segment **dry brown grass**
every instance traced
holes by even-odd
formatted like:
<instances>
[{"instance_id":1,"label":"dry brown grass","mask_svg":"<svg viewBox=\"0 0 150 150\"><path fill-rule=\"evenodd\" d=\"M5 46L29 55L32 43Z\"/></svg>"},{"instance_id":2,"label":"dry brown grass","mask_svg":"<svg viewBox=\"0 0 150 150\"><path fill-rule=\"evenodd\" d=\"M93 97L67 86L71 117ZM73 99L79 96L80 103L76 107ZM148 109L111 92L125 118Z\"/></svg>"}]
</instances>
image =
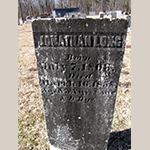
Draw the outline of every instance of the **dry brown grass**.
<instances>
[{"instance_id":1,"label":"dry brown grass","mask_svg":"<svg viewBox=\"0 0 150 150\"><path fill-rule=\"evenodd\" d=\"M32 31L31 24L25 24L22 26L18 26L18 149L21 150L33 149L36 150L44 150L49 149L49 145L45 126L45 122L43 112L43 108L38 79L37 69L33 41ZM116 102L114 115L112 127L112 131L120 131L126 129L131 128L131 32L128 33L124 58L121 76L120 77L120 84L118 88L118 92Z\"/></svg>"}]
</instances>

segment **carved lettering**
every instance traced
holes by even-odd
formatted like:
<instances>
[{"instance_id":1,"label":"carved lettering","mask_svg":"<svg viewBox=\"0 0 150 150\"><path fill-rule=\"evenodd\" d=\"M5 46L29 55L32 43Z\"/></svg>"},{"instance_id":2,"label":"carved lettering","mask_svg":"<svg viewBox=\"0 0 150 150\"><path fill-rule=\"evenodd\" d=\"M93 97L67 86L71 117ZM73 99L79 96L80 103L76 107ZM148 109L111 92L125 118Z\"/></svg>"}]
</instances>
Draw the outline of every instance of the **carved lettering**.
<instances>
[{"instance_id":1,"label":"carved lettering","mask_svg":"<svg viewBox=\"0 0 150 150\"><path fill-rule=\"evenodd\" d=\"M100 43L101 47L105 47L107 44L107 37L105 36L101 36L100 39Z\"/></svg>"},{"instance_id":2,"label":"carved lettering","mask_svg":"<svg viewBox=\"0 0 150 150\"><path fill-rule=\"evenodd\" d=\"M113 36L94 35L61 35L55 35L52 34L48 35L41 35L39 39L38 46L41 47L57 47L55 46L64 47L109 47L113 48L114 47L121 48L124 44L124 35L122 36L119 35L115 36L111 35Z\"/></svg>"},{"instance_id":3,"label":"carved lettering","mask_svg":"<svg viewBox=\"0 0 150 150\"><path fill-rule=\"evenodd\" d=\"M84 39L85 47L91 47L92 45L91 36L84 36Z\"/></svg>"},{"instance_id":4,"label":"carved lettering","mask_svg":"<svg viewBox=\"0 0 150 150\"><path fill-rule=\"evenodd\" d=\"M77 46L79 46L83 47L84 45L84 40L82 35L81 35L79 36L78 37L78 42Z\"/></svg>"},{"instance_id":5,"label":"carved lettering","mask_svg":"<svg viewBox=\"0 0 150 150\"><path fill-rule=\"evenodd\" d=\"M68 99L69 101L74 102L83 102L87 103L91 102L95 102L95 98L88 98L94 95L96 95L97 90L95 89L100 88L102 89L101 93L105 96L110 96L115 93L116 88L117 88L115 83L112 81L106 82L105 83L103 79L109 79L107 78L114 74L115 70L113 64L109 63L100 62L96 64L91 62L91 56L81 55L67 54L64 58L65 61L68 61L66 65L51 61L40 63L41 67L44 70L45 74L50 74L47 72L51 71L55 73L59 71L61 73L65 73L67 69L69 72L65 78L67 77L67 81L60 78L49 78L46 76L40 79L40 85L41 83L43 87L42 92L47 92L53 96L57 95L61 96L60 100L64 102ZM95 80L94 74L95 70L99 72L99 80ZM110 52L107 52L105 57L106 60L110 61ZM119 41L120 40L120 36L115 38ZM105 37L102 37L104 41L105 41ZM64 93L67 97L63 97ZM48 36L44 38L48 39ZM66 36L67 40L68 36ZM70 94L70 98L68 97ZM97 38L96 35L95 38ZM103 82L100 81L103 80ZM109 92L106 91L108 90Z\"/></svg>"},{"instance_id":6,"label":"carved lettering","mask_svg":"<svg viewBox=\"0 0 150 150\"><path fill-rule=\"evenodd\" d=\"M99 47L100 46L99 42L99 38L96 34L94 37L94 47Z\"/></svg>"}]
</instances>

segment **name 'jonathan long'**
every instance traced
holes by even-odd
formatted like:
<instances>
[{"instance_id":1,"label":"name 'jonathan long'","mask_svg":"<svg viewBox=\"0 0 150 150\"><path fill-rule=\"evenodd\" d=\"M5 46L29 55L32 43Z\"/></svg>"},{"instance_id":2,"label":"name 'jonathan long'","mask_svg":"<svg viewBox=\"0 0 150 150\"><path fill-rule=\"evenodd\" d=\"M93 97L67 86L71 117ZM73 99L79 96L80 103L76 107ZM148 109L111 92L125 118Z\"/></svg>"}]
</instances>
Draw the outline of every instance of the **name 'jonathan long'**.
<instances>
[{"instance_id":1,"label":"name 'jonathan long'","mask_svg":"<svg viewBox=\"0 0 150 150\"><path fill-rule=\"evenodd\" d=\"M124 47L125 43L125 36L123 35L112 36L100 35L54 35L50 34L52 35L41 35L38 42L38 46L41 47L55 47L59 46L64 47L97 47L116 48L120 48Z\"/></svg>"}]
</instances>

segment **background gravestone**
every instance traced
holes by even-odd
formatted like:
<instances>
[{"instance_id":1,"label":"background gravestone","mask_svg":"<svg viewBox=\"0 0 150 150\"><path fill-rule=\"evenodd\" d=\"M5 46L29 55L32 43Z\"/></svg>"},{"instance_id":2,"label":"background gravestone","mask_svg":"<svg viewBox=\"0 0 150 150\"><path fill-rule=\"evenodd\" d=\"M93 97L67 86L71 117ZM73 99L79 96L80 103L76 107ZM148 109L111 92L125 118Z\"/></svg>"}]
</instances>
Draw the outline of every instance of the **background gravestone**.
<instances>
[{"instance_id":1,"label":"background gravestone","mask_svg":"<svg viewBox=\"0 0 150 150\"><path fill-rule=\"evenodd\" d=\"M69 18L78 18L78 12L69 12L68 15L69 13Z\"/></svg>"},{"instance_id":2,"label":"background gravestone","mask_svg":"<svg viewBox=\"0 0 150 150\"><path fill-rule=\"evenodd\" d=\"M116 12L116 16L118 17L123 16L122 11L118 10Z\"/></svg>"},{"instance_id":3,"label":"background gravestone","mask_svg":"<svg viewBox=\"0 0 150 150\"><path fill-rule=\"evenodd\" d=\"M111 11L111 17L115 19L116 17L117 19L117 12L115 11Z\"/></svg>"},{"instance_id":4,"label":"background gravestone","mask_svg":"<svg viewBox=\"0 0 150 150\"><path fill-rule=\"evenodd\" d=\"M96 12L95 11L91 11L90 10L89 15L92 16L96 15Z\"/></svg>"},{"instance_id":5,"label":"background gravestone","mask_svg":"<svg viewBox=\"0 0 150 150\"><path fill-rule=\"evenodd\" d=\"M99 16L100 18L104 18L105 13L103 12L99 12Z\"/></svg>"},{"instance_id":6,"label":"background gravestone","mask_svg":"<svg viewBox=\"0 0 150 150\"><path fill-rule=\"evenodd\" d=\"M23 18L19 18L19 25L22 25L23 24L22 19Z\"/></svg>"},{"instance_id":7,"label":"background gravestone","mask_svg":"<svg viewBox=\"0 0 150 150\"><path fill-rule=\"evenodd\" d=\"M107 10L106 15L111 15L111 12L113 11L108 11Z\"/></svg>"},{"instance_id":8,"label":"background gravestone","mask_svg":"<svg viewBox=\"0 0 150 150\"><path fill-rule=\"evenodd\" d=\"M58 20L54 19L42 20L34 20L32 24L36 58L42 97L46 122L48 136L49 138L50 144L62 150L106 150L110 132L113 115L118 83L121 69L125 46L125 42L128 23L125 19L116 19L112 20L106 19L66 19L68 20L60 19Z\"/></svg>"},{"instance_id":9,"label":"background gravestone","mask_svg":"<svg viewBox=\"0 0 150 150\"><path fill-rule=\"evenodd\" d=\"M56 16L56 11L52 11L52 15L54 19Z\"/></svg>"},{"instance_id":10,"label":"background gravestone","mask_svg":"<svg viewBox=\"0 0 150 150\"><path fill-rule=\"evenodd\" d=\"M45 13L41 13L40 16L42 18L47 18L47 14Z\"/></svg>"},{"instance_id":11,"label":"background gravestone","mask_svg":"<svg viewBox=\"0 0 150 150\"><path fill-rule=\"evenodd\" d=\"M78 17L83 19L84 18L85 20L86 16L86 13L80 13L82 14L78 14Z\"/></svg>"}]
</instances>

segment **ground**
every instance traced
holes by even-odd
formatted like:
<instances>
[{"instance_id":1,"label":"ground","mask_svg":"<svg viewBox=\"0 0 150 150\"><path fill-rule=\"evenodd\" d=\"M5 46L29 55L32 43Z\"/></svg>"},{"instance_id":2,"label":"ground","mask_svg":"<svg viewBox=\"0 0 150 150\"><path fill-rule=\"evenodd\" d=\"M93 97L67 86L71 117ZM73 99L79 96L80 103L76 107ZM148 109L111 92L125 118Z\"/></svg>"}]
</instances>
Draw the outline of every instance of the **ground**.
<instances>
[{"instance_id":1,"label":"ground","mask_svg":"<svg viewBox=\"0 0 150 150\"><path fill-rule=\"evenodd\" d=\"M23 24L22 26L18 26L18 150L49 150L49 144L47 136L44 117L43 110L42 100L41 98L37 70L35 55L33 39L32 30L31 24ZM115 110L113 120L110 137L108 147L109 150L119 150L126 149L130 148L131 140L131 29L127 34L126 45L123 63L121 74L119 82L117 98L116 99Z\"/></svg>"}]
</instances>

